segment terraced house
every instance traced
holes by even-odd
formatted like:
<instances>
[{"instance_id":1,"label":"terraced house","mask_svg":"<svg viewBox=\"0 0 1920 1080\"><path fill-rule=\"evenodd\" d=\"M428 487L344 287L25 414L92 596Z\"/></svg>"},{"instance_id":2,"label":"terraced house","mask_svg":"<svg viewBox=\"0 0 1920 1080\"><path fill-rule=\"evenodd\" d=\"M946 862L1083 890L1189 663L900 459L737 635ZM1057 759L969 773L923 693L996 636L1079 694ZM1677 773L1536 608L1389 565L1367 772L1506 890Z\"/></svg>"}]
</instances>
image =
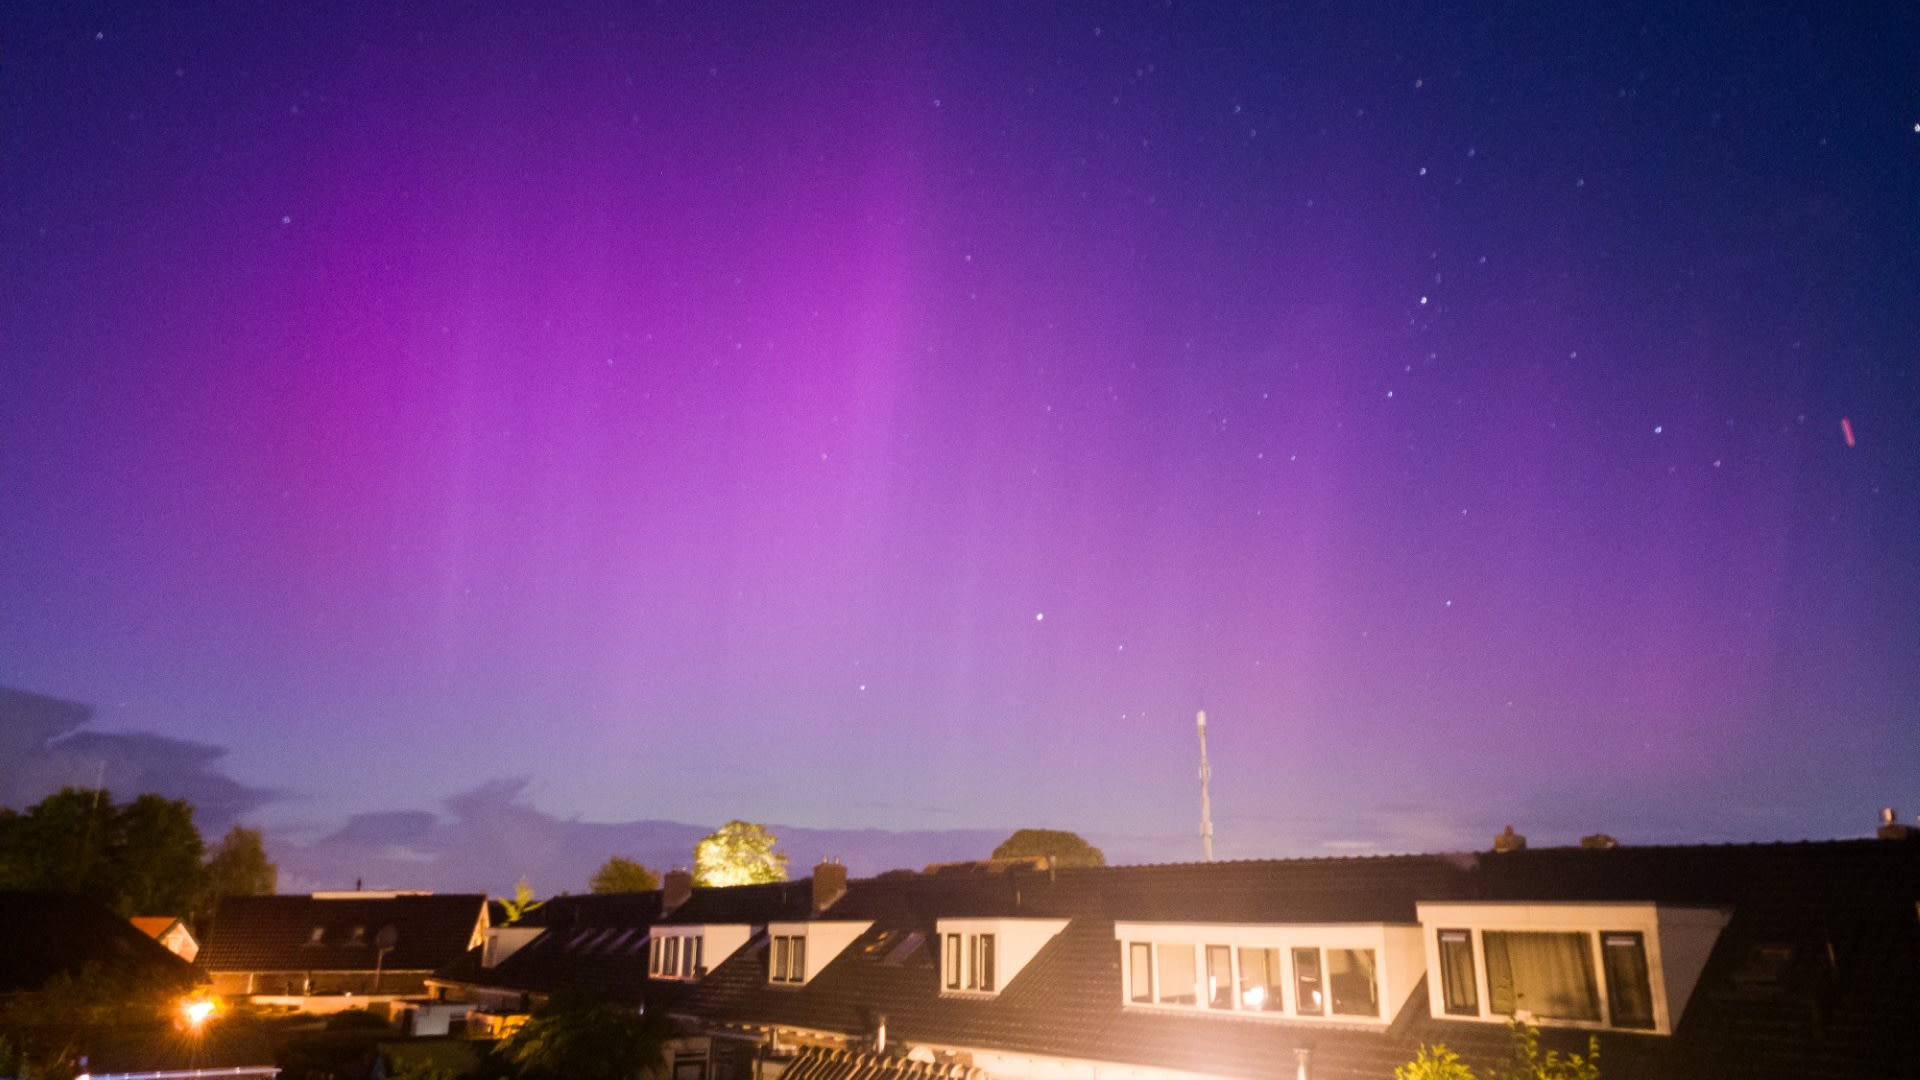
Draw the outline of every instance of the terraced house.
<instances>
[{"instance_id":1,"label":"terraced house","mask_svg":"<svg viewBox=\"0 0 1920 1080\"><path fill-rule=\"evenodd\" d=\"M749 1077L1236 1078L1386 1079L1423 1044L1446 1044L1484 1072L1506 1055L1512 1016L1537 1025L1545 1045L1583 1051L1597 1037L1606 1078L1912 1076L1920 1041L1920 843L1896 827L1886 839L1769 845L1572 849L1052 870L1037 866L967 866L849 881L842 866L823 864L804 882L696 890L678 873L657 893L552 900L536 925L489 928L486 943L428 980L438 994L504 1019L568 989L600 994L669 1013L678 1022L675 1080L744 1080Z\"/></svg>"}]
</instances>

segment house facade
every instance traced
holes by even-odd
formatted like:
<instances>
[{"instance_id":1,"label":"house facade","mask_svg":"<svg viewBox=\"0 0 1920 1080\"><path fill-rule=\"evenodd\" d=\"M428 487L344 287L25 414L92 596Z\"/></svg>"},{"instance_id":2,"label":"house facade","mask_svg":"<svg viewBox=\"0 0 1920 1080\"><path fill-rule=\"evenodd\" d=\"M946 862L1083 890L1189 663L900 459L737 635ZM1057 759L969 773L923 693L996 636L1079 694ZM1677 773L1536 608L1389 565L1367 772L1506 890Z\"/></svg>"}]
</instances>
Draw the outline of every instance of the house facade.
<instances>
[{"instance_id":1,"label":"house facade","mask_svg":"<svg viewBox=\"0 0 1920 1080\"><path fill-rule=\"evenodd\" d=\"M626 900L623 920L557 899L548 925L484 964L481 949L428 981L443 995L512 1014L553 993L597 983L626 1000L671 1014L685 1037L675 1049L675 1080L821 1075L1170 1080L1177 1078L1387 1079L1423 1045L1446 1044L1484 1073L1506 1056L1514 1016L1538 1026L1543 1046L1583 1053L1597 1039L1607 1078L1902 1076L1920 1052L1920 841L1901 839L1799 844L1544 850L1076 869L965 866L852 881L829 863L807 881L732 889L669 888Z\"/></svg>"}]
</instances>

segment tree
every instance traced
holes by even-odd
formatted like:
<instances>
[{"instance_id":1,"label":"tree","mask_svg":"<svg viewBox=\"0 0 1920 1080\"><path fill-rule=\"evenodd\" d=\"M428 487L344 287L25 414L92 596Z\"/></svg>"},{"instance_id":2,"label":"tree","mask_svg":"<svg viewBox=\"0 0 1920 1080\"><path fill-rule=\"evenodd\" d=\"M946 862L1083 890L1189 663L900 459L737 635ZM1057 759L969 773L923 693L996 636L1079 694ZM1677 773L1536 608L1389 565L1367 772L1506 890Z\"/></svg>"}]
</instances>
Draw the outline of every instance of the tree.
<instances>
[{"instance_id":1,"label":"tree","mask_svg":"<svg viewBox=\"0 0 1920 1080\"><path fill-rule=\"evenodd\" d=\"M631 1080L642 1072L663 1073L668 1064L667 1045L673 1031L663 1012L642 1013L630 1005L562 997L542 1007L496 1051L522 1080Z\"/></svg>"},{"instance_id":2,"label":"tree","mask_svg":"<svg viewBox=\"0 0 1920 1080\"><path fill-rule=\"evenodd\" d=\"M1563 1056L1557 1051L1540 1052L1539 1029L1532 1024L1514 1020L1509 1022L1509 1051L1507 1061L1490 1073L1491 1080L1601 1080L1598 1038L1589 1034L1586 1055L1570 1054ZM1395 1068L1395 1080L1476 1080L1476 1074L1459 1056L1443 1045L1429 1046L1422 1044L1412 1061Z\"/></svg>"},{"instance_id":3,"label":"tree","mask_svg":"<svg viewBox=\"0 0 1920 1080\"><path fill-rule=\"evenodd\" d=\"M772 851L778 840L762 825L734 819L698 842L694 852L694 884L702 886L724 886L783 881L787 880L788 856Z\"/></svg>"},{"instance_id":4,"label":"tree","mask_svg":"<svg viewBox=\"0 0 1920 1080\"><path fill-rule=\"evenodd\" d=\"M544 901L536 900L528 879L523 875L516 884L515 895L512 900L503 900L497 901L502 905L505 915L505 924L513 924L543 905Z\"/></svg>"},{"instance_id":5,"label":"tree","mask_svg":"<svg viewBox=\"0 0 1920 1080\"><path fill-rule=\"evenodd\" d=\"M607 894L649 891L658 888L658 880L655 874L639 862L615 855L609 858L590 879L590 892L596 894Z\"/></svg>"},{"instance_id":6,"label":"tree","mask_svg":"<svg viewBox=\"0 0 1920 1080\"><path fill-rule=\"evenodd\" d=\"M1058 867L1106 866L1103 852L1090 844L1077 834L1069 831L1042 829L1019 829L993 851L993 858L1006 858L1040 856L1049 857Z\"/></svg>"},{"instance_id":7,"label":"tree","mask_svg":"<svg viewBox=\"0 0 1920 1080\"><path fill-rule=\"evenodd\" d=\"M1539 1044L1539 1028L1516 1019L1509 1022L1510 1043L1508 1064L1493 1073L1494 1080L1601 1080L1599 1064L1599 1046L1597 1037L1589 1035L1586 1055L1570 1054L1563 1057L1558 1051L1548 1051L1543 1057Z\"/></svg>"},{"instance_id":8,"label":"tree","mask_svg":"<svg viewBox=\"0 0 1920 1080\"><path fill-rule=\"evenodd\" d=\"M1394 1069L1395 1080L1476 1080L1475 1074L1457 1055L1443 1045L1427 1046L1423 1044L1419 1047L1415 1059Z\"/></svg>"},{"instance_id":9,"label":"tree","mask_svg":"<svg viewBox=\"0 0 1920 1080\"><path fill-rule=\"evenodd\" d=\"M267 858L260 830L234 825L216 846L206 865L207 888L209 897L273 895L277 886L277 865Z\"/></svg>"},{"instance_id":10,"label":"tree","mask_svg":"<svg viewBox=\"0 0 1920 1080\"><path fill-rule=\"evenodd\" d=\"M121 914L189 914L203 894L203 842L194 823L191 804L145 793L126 805L115 805L108 791L66 788L21 813L0 814L0 888L74 892L94 898Z\"/></svg>"}]
</instances>

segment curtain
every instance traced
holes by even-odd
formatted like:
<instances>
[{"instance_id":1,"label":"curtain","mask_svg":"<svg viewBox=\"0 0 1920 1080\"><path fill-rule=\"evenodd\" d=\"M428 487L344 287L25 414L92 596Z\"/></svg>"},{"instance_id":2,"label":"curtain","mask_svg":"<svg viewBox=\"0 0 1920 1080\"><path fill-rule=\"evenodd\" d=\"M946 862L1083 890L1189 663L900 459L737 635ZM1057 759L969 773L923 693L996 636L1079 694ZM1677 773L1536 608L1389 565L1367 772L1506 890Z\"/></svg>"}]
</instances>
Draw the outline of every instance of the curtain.
<instances>
[{"instance_id":1,"label":"curtain","mask_svg":"<svg viewBox=\"0 0 1920 1080\"><path fill-rule=\"evenodd\" d=\"M1590 948L1591 936L1581 932L1486 932L1484 936L1493 1012L1506 1016L1524 1010L1539 1018L1598 1022L1602 1019Z\"/></svg>"}]
</instances>

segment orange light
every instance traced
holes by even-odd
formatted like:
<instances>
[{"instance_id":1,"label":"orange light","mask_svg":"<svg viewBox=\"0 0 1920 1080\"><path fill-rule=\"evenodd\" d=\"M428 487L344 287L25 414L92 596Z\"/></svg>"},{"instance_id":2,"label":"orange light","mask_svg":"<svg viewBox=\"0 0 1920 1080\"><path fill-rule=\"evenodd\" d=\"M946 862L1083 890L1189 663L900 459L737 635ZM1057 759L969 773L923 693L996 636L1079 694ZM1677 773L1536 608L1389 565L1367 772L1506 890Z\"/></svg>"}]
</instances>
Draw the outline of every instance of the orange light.
<instances>
[{"instance_id":1,"label":"orange light","mask_svg":"<svg viewBox=\"0 0 1920 1080\"><path fill-rule=\"evenodd\" d=\"M209 998L191 998L182 1002L180 1007L182 1015L188 1027L197 1030L213 1017L217 1008L215 1001Z\"/></svg>"}]
</instances>

